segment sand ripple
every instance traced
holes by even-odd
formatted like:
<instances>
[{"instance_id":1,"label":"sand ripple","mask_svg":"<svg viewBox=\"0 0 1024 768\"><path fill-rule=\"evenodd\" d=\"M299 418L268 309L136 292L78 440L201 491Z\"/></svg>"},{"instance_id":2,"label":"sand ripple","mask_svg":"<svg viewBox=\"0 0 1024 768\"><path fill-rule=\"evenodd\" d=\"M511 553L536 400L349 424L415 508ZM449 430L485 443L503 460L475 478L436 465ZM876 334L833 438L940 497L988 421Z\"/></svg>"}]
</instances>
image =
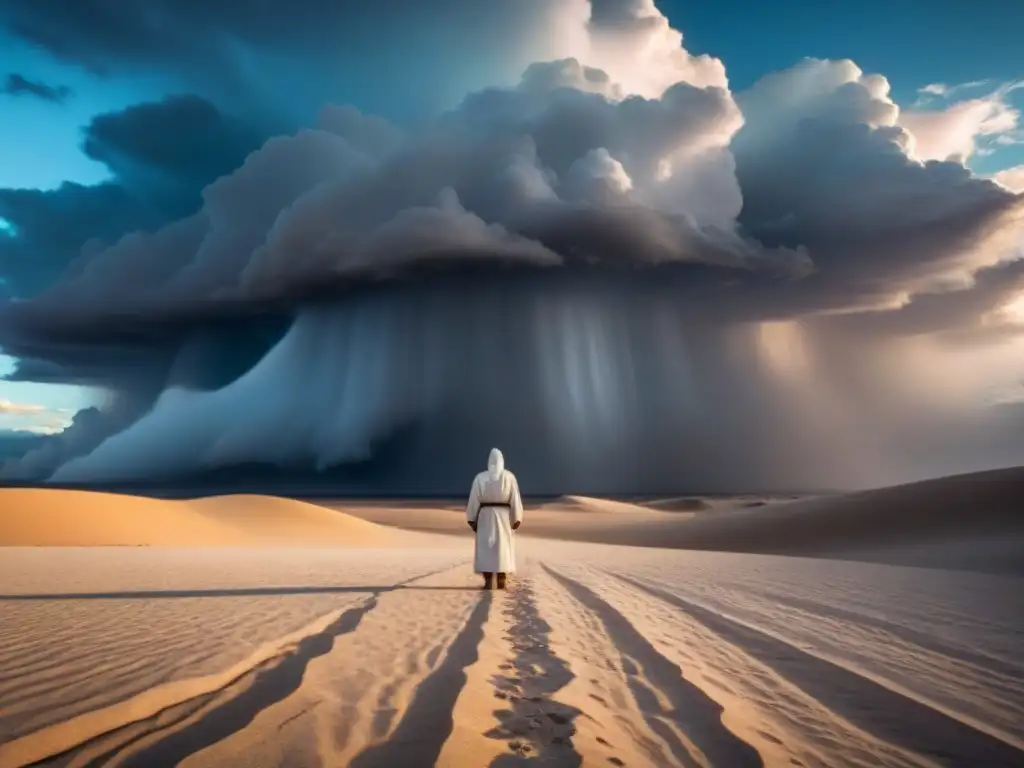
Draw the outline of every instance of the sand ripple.
<instances>
[{"instance_id":1,"label":"sand ripple","mask_svg":"<svg viewBox=\"0 0 1024 768\"><path fill-rule=\"evenodd\" d=\"M1019 610L1020 578L785 557L704 553L523 540L523 567L505 593L483 593L468 566L468 548L305 550L40 549L3 551L0 650L0 768L22 765L225 766L512 766L537 761L552 765L673 766L1010 766L1024 763L1024 665Z\"/></svg>"}]
</instances>

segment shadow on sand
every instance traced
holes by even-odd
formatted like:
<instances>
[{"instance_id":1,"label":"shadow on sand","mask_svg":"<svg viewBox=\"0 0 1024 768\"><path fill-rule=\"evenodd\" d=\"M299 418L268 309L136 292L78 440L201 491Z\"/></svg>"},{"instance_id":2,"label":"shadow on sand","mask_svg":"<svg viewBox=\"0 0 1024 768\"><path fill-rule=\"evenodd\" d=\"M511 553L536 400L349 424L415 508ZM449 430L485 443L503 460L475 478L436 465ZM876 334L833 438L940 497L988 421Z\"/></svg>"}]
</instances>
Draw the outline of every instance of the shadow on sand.
<instances>
[{"instance_id":1,"label":"shadow on sand","mask_svg":"<svg viewBox=\"0 0 1024 768\"><path fill-rule=\"evenodd\" d=\"M640 632L621 614L588 587L545 566L546 571L601 622L614 644L620 651L623 668L628 677L628 685L641 712L653 732L659 735L672 751L674 759L684 766L703 765L700 755L694 754L693 746L705 757L707 763L738 768L761 768L764 764L756 749L727 728L722 721L723 708L698 687L686 679L680 667L660 654ZM669 726L668 722L674 723L678 731ZM680 738L679 733L686 734L687 739Z\"/></svg>"},{"instance_id":2,"label":"shadow on sand","mask_svg":"<svg viewBox=\"0 0 1024 768\"><path fill-rule=\"evenodd\" d=\"M62 765L99 766L116 760L118 765L141 768L176 765L185 759L247 727L262 711L293 694L300 686L311 661L332 651L336 638L352 632L377 605L381 594L402 589L480 591L476 588L431 587L402 583L381 588L309 588L314 591L367 592L368 600L346 611L320 632L303 638L294 648L245 672L226 686L169 707L152 717L126 724L60 754L48 757L34 765ZM362 768L372 766L432 765L453 727L452 708L466 680L465 668L475 662L494 595L483 592L467 623L449 649L445 661L426 678L417 690L412 703L389 741L365 751L350 765ZM295 588L283 591L262 591L255 594L294 594ZM207 591L182 596L210 596ZM429 756L428 762L419 762L423 755ZM426 578L423 574L409 581ZM230 595L239 591L223 590Z\"/></svg>"},{"instance_id":3,"label":"shadow on sand","mask_svg":"<svg viewBox=\"0 0 1024 768\"><path fill-rule=\"evenodd\" d=\"M435 764L446 741L454 729L453 712L456 701L467 680L466 669L478 660L480 645L493 601L493 592L483 592L481 600L473 610L466 625L449 647L444 661L418 687L409 706L388 740L370 747L358 754L349 765L353 768L402 768L406 766L431 766Z\"/></svg>"},{"instance_id":4,"label":"shadow on sand","mask_svg":"<svg viewBox=\"0 0 1024 768\"><path fill-rule=\"evenodd\" d=\"M572 742L576 732L575 721L582 712L577 708L552 700L553 695L571 682L575 677L568 663L556 655L549 644L551 628L538 612L528 581L513 584L511 599L504 612L511 620L508 638L515 654L510 662L502 665L503 673L494 679L496 697L508 701L509 707L494 712L501 725L486 733L487 737L506 741L511 753L500 756L490 763L490 768L505 768L532 763L539 763L574 768L582 765L582 758Z\"/></svg>"},{"instance_id":5,"label":"shadow on sand","mask_svg":"<svg viewBox=\"0 0 1024 768\"><path fill-rule=\"evenodd\" d=\"M294 649L282 656L272 658L250 670L225 687L193 698L162 711L154 717L128 724L76 747L63 754L48 758L35 765L68 764L98 766L117 759L119 765L142 768L177 765L186 758L246 727L261 711L286 698L297 690L311 661L330 652L337 638L356 629L365 615L376 607L379 595L374 593L366 602L343 613L321 632L303 638ZM186 725L174 730L180 722Z\"/></svg>"},{"instance_id":6,"label":"shadow on sand","mask_svg":"<svg viewBox=\"0 0 1024 768\"><path fill-rule=\"evenodd\" d=\"M227 597L281 596L315 594L349 594L353 593L378 594L400 590L445 591L481 591L479 586L428 586L405 584L392 585L340 586L295 586L178 590L126 591L75 593L1 594L0 601L61 601L84 600L146 600L192 598Z\"/></svg>"},{"instance_id":7,"label":"shadow on sand","mask_svg":"<svg viewBox=\"0 0 1024 768\"><path fill-rule=\"evenodd\" d=\"M733 643L852 724L882 741L921 755L939 765L954 767L961 766L1024 766L1024 752L994 736L973 727L907 695L900 694L839 665L813 655L791 644L644 582L620 575L614 576L622 582L678 608L728 642Z\"/></svg>"}]
</instances>

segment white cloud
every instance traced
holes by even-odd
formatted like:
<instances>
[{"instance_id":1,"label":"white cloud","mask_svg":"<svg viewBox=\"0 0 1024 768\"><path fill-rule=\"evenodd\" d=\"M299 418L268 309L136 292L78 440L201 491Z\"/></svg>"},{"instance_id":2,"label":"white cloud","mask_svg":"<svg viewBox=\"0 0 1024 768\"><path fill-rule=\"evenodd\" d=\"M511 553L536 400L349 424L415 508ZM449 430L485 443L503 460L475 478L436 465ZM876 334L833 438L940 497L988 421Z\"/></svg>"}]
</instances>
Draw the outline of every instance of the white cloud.
<instances>
[{"instance_id":1,"label":"white cloud","mask_svg":"<svg viewBox=\"0 0 1024 768\"><path fill-rule=\"evenodd\" d=\"M14 402L3 397L0 401L0 417L3 421L3 428L13 432L22 432L45 435L56 434L62 431L70 424L72 416L66 409L52 409L39 404Z\"/></svg>"},{"instance_id":2,"label":"white cloud","mask_svg":"<svg viewBox=\"0 0 1024 768\"><path fill-rule=\"evenodd\" d=\"M67 424L63 423L50 423L25 426L12 428L11 431L42 435L53 435L58 434L66 428Z\"/></svg>"},{"instance_id":3,"label":"white cloud","mask_svg":"<svg viewBox=\"0 0 1024 768\"><path fill-rule=\"evenodd\" d=\"M17 416L32 415L46 413L48 409L44 406L36 404L22 403L17 403L5 398L0 400L0 415L10 415Z\"/></svg>"},{"instance_id":4,"label":"white cloud","mask_svg":"<svg viewBox=\"0 0 1024 768\"><path fill-rule=\"evenodd\" d=\"M1011 191L1019 193L1024 193L1024 164L1002 170L992 175L992 179L1002 186Z\"/></svg>"},{"instance_id":5,"label":"white cloud","mask_svg":"<svg viewBox=\"0 0 1024 768\"><path fill-rule=\"evenodd\" d=\"M994 144L1001 146L1012 146L1020 144L1024 144L1024 130L1016 130L1008 132L996 137L993 141Z\"/></svg>"},{"instance_id":6,"label":"white cloud","mask_svg":"<svg viewBox=\"0 0 1024 768\"><path fill-rule=\"evenodd\" d=\"M988 139L998 142L1004 137L1012 135L1020 127L1020 111L1008 102L1007 96L1023 84L1014 82L1000 86L987 95L953 102L940 109L912 108L901 112L898 124L914 136L911 153L917 160L952 160L963 163L977 153L979 140ZM967 86L977 86L981 83L972 83L943 91L947 99L955 92Z\"/></svg>"},{"instance_id":7,"label":"white cloud","mask_svg":"<svg viewBox=\"0 0 1024 768\"><path fill-rule=\"evenodd\" d=\"M987 85L992 81L989 80L976 80L954 85L942 83L934 83L928 84L918 89L918 93L922 96L922 100L929 100L935 98L949 98L956 94L961 93L965 91L978 89Z\"/></svg>"},{"instance_id":8,"label":"white cloud","mask_svg":"<svg viewBox=\"0 0 1024 768\"><path fill-rule=\"evenodd\" d=\"M729 88L725 67L720 59L706 55L692 56L683 46L683 34L671 27L669 21L656 7L654 0L606 0L591 5L586 38L587 50L563 50L559 56L574 56L604 70L629 93L656 98L673 85L682 81L698 87Z\"/></svg>"},{"instance_id":9,"label":"white cloud","mask_svg":"<svg viewBox=\"0 0 1024 768\"><path fill-rule=\"evenodd\" d=\"M945 96L949 91L949 86L943 83L933 83L924 86L917 91L920 93L935 96Z\"/></svg>"}]
</instances>

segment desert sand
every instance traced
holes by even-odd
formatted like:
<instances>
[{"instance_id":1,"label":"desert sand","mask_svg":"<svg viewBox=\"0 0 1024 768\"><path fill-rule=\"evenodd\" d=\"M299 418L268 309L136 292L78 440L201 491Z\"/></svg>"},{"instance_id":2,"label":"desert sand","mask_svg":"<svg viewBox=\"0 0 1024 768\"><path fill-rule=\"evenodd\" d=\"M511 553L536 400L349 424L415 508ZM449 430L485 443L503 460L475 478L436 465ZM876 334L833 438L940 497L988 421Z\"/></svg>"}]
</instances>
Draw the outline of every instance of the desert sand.
<instances>
[{"instance_id":1,"label":"desert sand","mask_svg":"<svg viewBox=\"0 0 1024 768\"><path fill-rule=\"evenodd\" d=\"M120 494L44 489L0 489L0 546L155 546L340 545L387 545L403 541L404 537L355 517L335 512L318 505L289 499L244 494L187 500L161 500Z\"/></svg>"},{"instance_id":2,"label":"desert sand","mask_svg":"<svg viewBox=\"0 0 1024 768\"><path fill-rule=\"evenodd\" d=\"M518 547L520 567L507 592L483 592L471 570L469 532L455 507L337 503L346 513L288 500L241 496L174 502L62 491L0 490L0 768L28 765L219 766L508 766L538 762L558 766L1011 766L1024 762L1024 657L1021 574L974 567L954 543L1014 538L1020 514L1020 471L954 478L853 496L703 511L693 515L629 503L568 497L528 510ZM796 539L806 556L679 549L686 542L772 549L801 523L811 527ZM743 532L747 514L774 516L783 533L757 537ZM941 519L963 508L976 510L974 526ZM912 534L921 508L939 510L931 524ZM873 526L887 524L893 532L856 532L857 514ZM834 517L836 523L806 523L805 516ZM924 557L931 567L899 563Z\"/></svg>"},{"instance_id":3,"label":"desert sand","mask_svg":"<svg viewBox=\"0 0 1024 768\"><path fill-rule=\"evenodd\" d=\"M1012 468L949 477L863 492L799 498L745 495L709 497L691 496L632 503L573 496L528 506L530 525L523 528L521 536L645 547L819 557L1024 575L1024 468ZM461 534L466 530L460 502L427 506L421 502L356 502L322 499L317 502L379 524L423 532Z\"/></svg>"}]
</instances>

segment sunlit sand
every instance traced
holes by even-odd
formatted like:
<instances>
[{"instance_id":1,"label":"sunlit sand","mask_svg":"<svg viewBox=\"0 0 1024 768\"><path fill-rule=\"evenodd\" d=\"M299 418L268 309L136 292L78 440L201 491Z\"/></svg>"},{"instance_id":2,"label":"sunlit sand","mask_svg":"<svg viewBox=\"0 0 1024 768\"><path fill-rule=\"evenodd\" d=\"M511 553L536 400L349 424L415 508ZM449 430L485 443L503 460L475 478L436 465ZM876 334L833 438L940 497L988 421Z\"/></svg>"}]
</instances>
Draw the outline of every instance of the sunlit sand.
<instances>
[{"instance_id":1,"label":"sunlit sand","mask_svg":"<svg viewBox=\"0 0 1024 768\"><path fill-rule=\"evenodd\" d=\"M483 592L470 568L471 544L458 504L331 502L332 507L252 495L176 501L46 490L0 490L0 768L26 765L229 766L505 766L538 760L551 765L1020 766L1024 754L1024 648L1020 641L1022 576L1011 567L984 569L950 547L964 529L938 515L984 503L973 522L986 540L1019 536L1018 516L1000 512L999 499L1011 507L1020 502L1020 472L953 478L871 494L751 506L709 498L705 510L664 511L677 505L567 497L528 509L519 545L520 569L507 592ZM805 536L796 538L814 557L667 548L725 544L728 530L739 549L752 550L745 522L756 514L786 534L798 520ZM889 520L888 545L849 526L848 516L869 502L882 512L858 513L871 527ZM918 507L935 509L934 536L910 536ZM840 548L824 527L804 522L815 515L856 546ZM911 567L915 557L950 567Z\"/></svg>"}]
</instances>

